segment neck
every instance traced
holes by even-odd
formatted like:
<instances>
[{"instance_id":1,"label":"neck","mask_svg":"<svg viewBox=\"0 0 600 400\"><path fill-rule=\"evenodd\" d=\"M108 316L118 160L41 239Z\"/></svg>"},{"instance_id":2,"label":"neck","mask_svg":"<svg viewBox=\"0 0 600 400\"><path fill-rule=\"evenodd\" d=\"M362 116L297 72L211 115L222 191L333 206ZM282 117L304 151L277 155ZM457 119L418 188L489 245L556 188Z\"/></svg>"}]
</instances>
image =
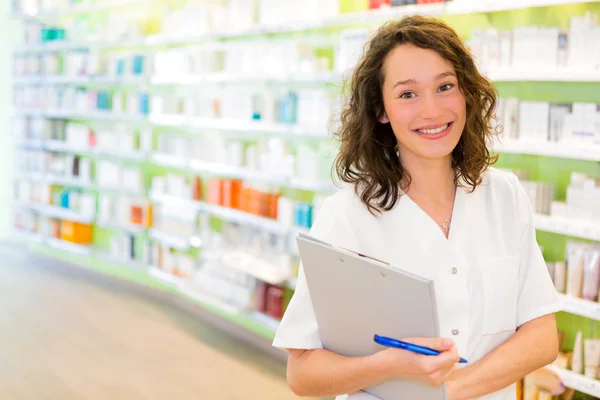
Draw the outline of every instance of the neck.
<instances>
[{"instance_id":1,"label":"neck","mask_svg":"<svg viewBox=\"0 0 600 400\"><path fill-rule=\"evenodd\" d=\"M425 197L435 201L446 201L454 196L455 187L454 182L455 172L452 166L452 161L451 156L438 159L423 159L412 157L401 157L402 165L409 172L411 179L410 184L406 191L411 197Z\"/></svg>"}]
</instances>

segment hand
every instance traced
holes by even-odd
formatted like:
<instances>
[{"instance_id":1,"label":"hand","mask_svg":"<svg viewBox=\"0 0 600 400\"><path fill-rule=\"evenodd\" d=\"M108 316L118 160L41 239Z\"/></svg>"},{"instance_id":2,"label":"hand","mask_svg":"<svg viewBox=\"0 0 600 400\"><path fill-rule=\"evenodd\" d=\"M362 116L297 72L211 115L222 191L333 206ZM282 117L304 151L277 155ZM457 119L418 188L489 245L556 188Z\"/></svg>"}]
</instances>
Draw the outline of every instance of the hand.
<instances>
[{"instance_id":1,"label":"hand","mask_svg":"<svg viewBox=\"0 0 600 400\"><path fill-rule=\"evenodd\" d=\"M453 341L446 338L407 338L401 340L417 345L427 347L442 352L437 356L422 355L401 349L389 348L383 350L381 356L389 367L390 377L395 377L399 376L411 378L435 387L439 387L448 377L452 372L455 366L460 360Z\"/></svg>"}]
</instances>

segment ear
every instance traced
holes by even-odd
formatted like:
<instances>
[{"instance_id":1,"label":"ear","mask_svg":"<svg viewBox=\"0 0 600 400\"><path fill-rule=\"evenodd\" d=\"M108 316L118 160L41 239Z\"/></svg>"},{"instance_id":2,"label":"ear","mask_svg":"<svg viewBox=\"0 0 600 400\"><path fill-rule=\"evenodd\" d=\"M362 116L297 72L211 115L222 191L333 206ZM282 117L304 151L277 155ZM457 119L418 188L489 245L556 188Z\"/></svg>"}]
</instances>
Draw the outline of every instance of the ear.
<instances>
[{"instance_id":1,"label":"ear","mask_svg":"<svg viewBox=\"0 0 600 400\"><path fill-rule=\"evenodd\" d=\"M386 113L382 113L384 114L379 118L379 122L381 122L383 124L389 123L390 122L388 117Z\"/></svg>"}]
</instances>

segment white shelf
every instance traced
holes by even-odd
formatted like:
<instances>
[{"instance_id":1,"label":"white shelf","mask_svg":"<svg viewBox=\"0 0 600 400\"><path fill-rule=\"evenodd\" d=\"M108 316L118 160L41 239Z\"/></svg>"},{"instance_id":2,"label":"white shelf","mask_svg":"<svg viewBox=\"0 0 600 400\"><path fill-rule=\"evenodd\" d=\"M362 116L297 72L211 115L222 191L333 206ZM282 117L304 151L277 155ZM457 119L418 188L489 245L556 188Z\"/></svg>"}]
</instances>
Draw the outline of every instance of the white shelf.
<instances>
[{"instance_id":1,"label":"white shelf","mask_svg":"<svg viewBox=\"0 0 600 400\"><path fill-rule=\"evenodd\" d=\"M137 188L122 186L98 186L97 189L98 191L111 192L117 193L122 195L143 197L147 194L145 188Z\"/></svg>"},{"instance_id":2,"label":"white shelf","mask_svg":"<svg viewBox=\"0 0 600 400\"><path fill-rule=\"evenodd\" d=\"M274 318L264 314L257 311L251 311L246 314L252 319L264 326L272 332L276 332L280 324L280 321Z\"/></svg>"},{"instance_id":3,"label":"white shelf","mask_svg":"<svg viewBox=\"0 0 600 400\"><path fill-rule=\"evenodd\" d=\"M219 250L215 251L208 251L217 257L223 266L236 269L246 274L273 285L280 285L285 283L290 277L290 271L285 271L281 268L271 264L266 261L241 251L229 250Z\"/></svg>"},{"instance_id":4,"label":"white shelf","mask_svg":"<svg viewBox=\"0 0 600 400\"><path fill-rule=\"evenodd\" d=\"M258 181L273 185L320 192L325 191L335 191L335 186L329 182L307 181L296 178L279 177L265 172L257 171L248 168L231 166L224 164L215 163L197 160L193 160L189 162L189 168L195 171L241 179L252 181Z\"/></svg>"},{"instance_id":5,"label":"white shelf","mask_svg":"<svg viewBox=\"0 0 600 400\"><path fill-rule=\"evenodd\" d=\"M57 249L80 255L92 255L92 250L90 246L82 245L73 243L59 239L55 238L46 238L45 243L51 247Z\"/></svg>"},{"instance_id":6,"label":"white shelf","mask_svg":"<svg viewBox=\"0 0 600 400\"><path fill-rule=\"evenodd\" d=\"M14 228L13 233L14 234L20 238L28 240L29 242L38 243L43 243L45 239L43 235L40 233L28 231L20 229L15 229Z\"/></svg>"},{"instance_id":7,"label":"white shelf","mask_svg":"<svg viewBox=\"0 0 600 400\"><path fill-rule=\"evenodd\" d=\"M42 75L33 75L31 76L15 76L13 79L13 84L20 85L78 85L95 84L118 85L126 85L141 84L146 82L147 78L140 76L70 76L50 75L46 76Z\"/></svg>"},{"instance_id":8,"label":"white shelf","mask_svg":"<svg viewBox=\"0 0 600 400\"><path fill-rule=\"evenodd\" d=\"M149 266L148 271L149 274L160 281L174 287L179 288L182 286L185 281L181 278L173 275L157 267L153 266Z\"/></svg>"},{"instance_id":9,"label":"white shelf","mask_svg":"<svg viewBox=\"0 0 600 400\"><path fill-rule=\"evenodd\" d=\"M273 219L247 213L242 211L208 203L204 202L198 202L201 210L214 216L232 223L255 226L262 230L282 235L290 233L290 229Z\"/></svg>"},{"instance_id":10,"label":"white shelf","mask_svg":"<svg viewBox=\"0 0 600 400\"><path fill-rule=\"evenodd\" d=\"M149 197L151 202L167 205L174 208L200 209L201 205L200 203L194 200L167 194L151 192Z\"/></svg>"},{"instance_id":11,"label":"white shelf","mask_svg":"<svg viewBox=\"0 0 600 400\"><path fill-rule=\"evenodd\" d=\"M600 161L600 145L595 145L591 144L585 145L579 145L567 142L554 142L532 141L518 140L505 138L501 141L494 144L493 150L503 153L526 154L572 159L592 161Z\"/></svg>"},{"instance_id":12,"label":"white shelf","mask_svg":"<svg viewBox=\"0 0 600 400\"><path fill-rule=\"evenodd\" d=\"M581 220L569 219L538 214L535 217L535 221L536 229L549 232L596 241L600 241L600 223L595 223Z\"/></svg>"},{"instance_id":13,"label":"white shelf","mask_svg":"<svg viewBox=\"0 0 600 400\"><path fill-rule=\"evenodd\" d=\"M295 83L336 83L342 81L342 74L332 71L327 72L313 73L298 73L293 75L281 76L260 76L238 75L219 73L203 75L173 76L153 76L150 80L151 85L175 85L186 86L210 84L252 83L255 84L272 84Z\"/></svg>"},{"instance_id":14,"label":"white shelf","mask_svg":"<svg viewBox=\"0 0 600 400\"><path fill-rule=\"evenodd\" d=\"M36 172L17 172L14 177L15 180L20 180L31 181L40 182L44 181L46 175L42 173Z\"/></svg>"},{"instance_id":15,"label":"white shelf","mask_svg":"<svg viewBox=\"0 0 600 400\"><path fill-rule=\"evenodd\" d=\"M150 238L155 241L159 242L181 251L187 251L190 247L190 237L184 237L168 232L155 228L151 228L149 232Z\"/></svg>"},{"instance_id":16,"label":"white shelf","mask_svg":"<svg viewBox=\"0 0 600 400\"><path fill-rule=\"evenodd\" d=\"M51 205L42 205L32 204L28 206L41 214L50 217L69 221L78 222L84 224L92 224L95 219L95 215L88 216L79 214L79 213L71 211L62 207Z\"/></svg>"},{"instance_id":17,"label":"white shelf","mask_svg":"<svg viewBox=\"0 0 600 400\"><path fill-rule=\"evenodd\" d=\"M85 189L90 189L94 188L94 184L92 182L81 180L83 179L78 179L70 177L66 177L54 175L48 175L44 178L44 182L49 184L80 188Z\"/></svg>"},{"instance_id":18,"label":"white shelf","mask_svg":"<svg viewBox=\"0 0 600 400\"><path fill-rule=\"evenodd\" d=\"M43 146L44 150L52 152L59 152L81 154L89 154L93 153L93 149L88 147L82 147L78 148L68 144L64 141L58 140L48 140L43 142Z\"/></svg>"},{"instance_id":19,"label":"white shelf","mask_svg":"<svg viewBox=\"0 0 600 400\"><path fill-rule=\"evenodd\" d=\"M147 121L147 117L142 115L133 115L114 113L107 111L91 111L87 112L79 111L51 110L23 109L18 108L12 111L14 116L20 116L53 119L93 120L115 121L143 122Z\"/></svg>"},{"instance_id":20,"label":"white shelf","mask_svg":"<svg viewBox=\"0 0 600 400\"><path fill-rule=\"evenodd\" d=\"M21 139L15 138L15 140L14 145L18 147L25 148L33 150L43 149L43 144L45 142L41 139L26 139L28 138Z\"/></svg>"},{"instance_id":21,"label":"white shelf","mask_svg":"<svg viewBox=\"0 0 600 400\"><path fill-rule=\"evenodd\" d=\"M533 7L541 7L563 5L584 3L598 1L596 0L513 0L505 0L501 1L491 0L470 0L468 1L452 1L448 3L446 10L448 14L462 14L479 13L505 11L521 9Z\"/></svg>"},{"instance_id":22,"label":"white shelf","mask_svg":"<svg viewBox=\"0 0 600 400\"><path fill-rule=\"evenodd\" d=\"M199 302L208 305L218 308L224 312L228 314L235 315L239 315L242 310L234 306L221 301L210 295L199 292L197 289L193 289L187 288L185 284L179 288L182 294L186 295Z\"/></svg>"},{"instance_id":23,"label":"white shelf","mask_svg":"<svg viewBox=\"0 0 600 400\"><path fill-rule=\"evenodd\" d=\"M181 157L177 157L172 155L157 153L151 155L150 159L152 163L163 166L171 168L186 169L188 165L187 159Z\"/></svg>"},{"instance_id":24,"label":"white shelf","mask_svg":"<svg viewBox=\"0 0 600 400\"><path fill-rule=\"evenodd\" d=\"M578 298L564 294L559 294L565 306L563 311L595 320L600 322L600 303L583 299Z\"/></svg>"},{"instance_id":25,"label":"white shelf","mask_svg":"<svg viewBox=\"0 0 600 400\"><path fill-rule=\"evenodd\" d=\"M159 126L194 129L204 129L235 132L255 133L272 134L288 136L315 137L321 137L325 138L328 136L326 127L306 127L289 124L227 119L222 118L188 117L180 115L151 115L149 119L152 124Z\"/></svg>"},{"instance_id":26,"label":"white shelf","mask_svg":"<svg viewBox=\"0 0 600 400\"><path fill-rule=\"evenodd\" d=\"M588 395L596 397L600 397L600 381L595 379L589 378L565 369L551 365L546 367L559 376L565 386L571 388Z\"/></svg>"},{"instance_id":27,"label":"white shelf","mask_svg":"<svg viewBox=\"0 0 600 400\"><path fill-rule=\"evenodd\" d=\"M148 157L147 153L140 151L126 152L122 152L117 149L113 150L105 149L93 149L92 153L99 157L111 158L115 158L124 160L137 161L143 161Z\"/></svg>"},{"instance_id":28,"label":"white shelf","mask_svg":"<svg viewBox=\"0 0 600 400\"><path fill-rule=\"evenodd\" d=\"M119 258L108 254L110 253L97 251L95 254L95 257L102 261L113 264L117 264L123 266L133 269L140 269L145 268L141 261L125 260Z\"/></svg>"},{"instance_id":29,"label":"white shelf","mask_svg":"<svg viewBox=\"0 0 600 400\"><path fill-rule=\"evenodd\" d=\"M68 7L63 7L55 9L45 10L40 10L32 12L20 12L11 14L13 18L28 19L42 19L62 17L62 16L67 15L86 14L121 9L125 7L140 4L148 4L150 0L124 0L120 1L97 1L91 4L79 5Z\"/></svg>"},{"instance_id":30,"label":"white shelf","mask_svg":"<svg viewBox=\"0 0 600 400\"><path fill-rule=\"evenodd\" d=\"M141 225L130 223L124 223L108 221L97 221L97 225L102 228L106 229L110 229L117 230L130 233L136 235L141 234L146 231L147 228Z\"/></svg>"},{"instance_id":31,"label":"white shelf","mask_svg":"<svg viewBox=\"0 0 600 400\"><path fill-rule=\"evenodd\" d=\"M490 79L496 82L519 82L526 81L549 82L600 82L600 70L574 70L570 68L559 69L555 68L551 69L537 69L534 67L528 68L510 67L510 68L491 70L487 74Z\"/></svg>"}]
</instances>

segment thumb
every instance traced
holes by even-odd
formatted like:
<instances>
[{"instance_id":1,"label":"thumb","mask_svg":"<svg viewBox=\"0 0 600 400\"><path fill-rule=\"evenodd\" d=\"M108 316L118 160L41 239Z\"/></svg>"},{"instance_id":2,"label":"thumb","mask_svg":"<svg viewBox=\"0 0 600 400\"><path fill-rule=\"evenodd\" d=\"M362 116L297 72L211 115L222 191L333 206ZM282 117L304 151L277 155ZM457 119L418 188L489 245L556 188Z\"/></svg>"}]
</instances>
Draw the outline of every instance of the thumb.
<instances>
[{"instance_id":1,"label":"thumb","mask_svg":"<svg viewBox=\"0 0 600 400\"><path fill-rule=\"evenodd\" d=\"M443 352L451 350L454 346L453 340L449 338L443 338L439 337L435 338L413 337L403 339L403 341L420 346L425 347L431 348L431 349Z\"/></svg>"}]
</instances>

